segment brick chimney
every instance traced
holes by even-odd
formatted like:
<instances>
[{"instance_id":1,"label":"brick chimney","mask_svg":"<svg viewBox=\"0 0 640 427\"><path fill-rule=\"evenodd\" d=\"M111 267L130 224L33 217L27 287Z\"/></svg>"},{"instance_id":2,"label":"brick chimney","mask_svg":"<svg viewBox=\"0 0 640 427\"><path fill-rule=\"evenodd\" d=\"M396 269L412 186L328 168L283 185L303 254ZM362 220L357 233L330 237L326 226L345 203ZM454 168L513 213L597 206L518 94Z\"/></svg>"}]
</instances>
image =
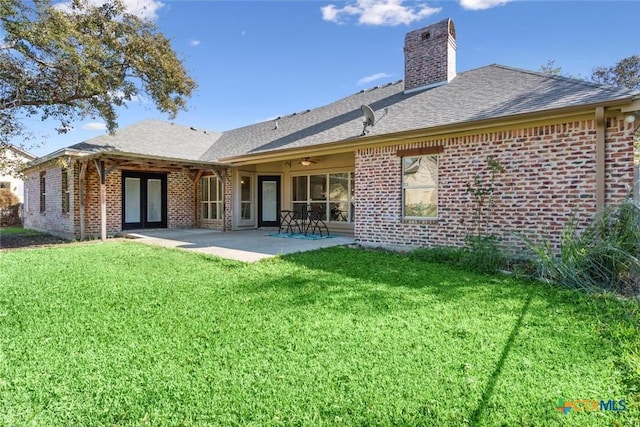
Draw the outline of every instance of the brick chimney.
<instances>
[{"instance_id":1,"label":"brick chimney","mask_svg":"<svg viewBox=\"0 0 640 427\"><path fill-rule=\"evenodd\" d=\"M452 19L447 19L424 28L412 31L406 34L404 50L405 56L405 93L413 92L444 84L452 80L456 75L456 51L455 28Z\"/></svg>"}]
</instances>

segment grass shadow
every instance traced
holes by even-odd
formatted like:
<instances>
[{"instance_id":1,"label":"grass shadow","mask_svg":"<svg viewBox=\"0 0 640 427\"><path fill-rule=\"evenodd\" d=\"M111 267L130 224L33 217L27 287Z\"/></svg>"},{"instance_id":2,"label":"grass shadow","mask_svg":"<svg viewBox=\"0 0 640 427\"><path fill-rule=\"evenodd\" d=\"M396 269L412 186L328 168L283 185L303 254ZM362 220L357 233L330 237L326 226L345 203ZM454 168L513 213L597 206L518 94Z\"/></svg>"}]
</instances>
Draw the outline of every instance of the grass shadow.
<instances>
[{"instance_id":1,"label":"grass shadow","mask_svg":"<svg viewBox=\"0 0 640 427\"><path fill-rule=\"evenodd\" d=\"M480 401L476 409L471 416L470 425L477 425L480 421L491 397L494 391L496 383L503 369L505 363L511 351L513 345L523 324L523 320L528 313L534 296L533 290L531 290L523 305L519 316L514 324L511 332L504 345L502 352L494 370L491 375L483 393Z\"/></svg>"}]
</instances>

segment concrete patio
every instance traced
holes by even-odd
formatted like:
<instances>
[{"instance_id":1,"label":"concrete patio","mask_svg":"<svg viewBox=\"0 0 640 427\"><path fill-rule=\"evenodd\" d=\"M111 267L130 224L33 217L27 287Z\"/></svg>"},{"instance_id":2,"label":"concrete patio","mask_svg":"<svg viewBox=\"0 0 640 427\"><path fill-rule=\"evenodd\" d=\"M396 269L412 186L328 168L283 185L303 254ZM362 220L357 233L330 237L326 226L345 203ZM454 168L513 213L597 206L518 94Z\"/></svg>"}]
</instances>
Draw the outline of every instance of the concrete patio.
<instances>
[{"instance_id":1,"label":"concrete patio","mask_svg":"<svg viewBox=\"0 0 640 427\"><path fill-rule=\"evenodd\" d=\"M205 229L155 229L153 230L136 230L124 233L124 237L135 239L139 242L171 248L179 248L241 261L252 262L281 255L335 246L355 244L353 236L342 234L331 234L329 238L313 239L303 239L279 236L275 236L277 229L263 229L239 231L222 232Z\"/></svg>"}]
</instances>

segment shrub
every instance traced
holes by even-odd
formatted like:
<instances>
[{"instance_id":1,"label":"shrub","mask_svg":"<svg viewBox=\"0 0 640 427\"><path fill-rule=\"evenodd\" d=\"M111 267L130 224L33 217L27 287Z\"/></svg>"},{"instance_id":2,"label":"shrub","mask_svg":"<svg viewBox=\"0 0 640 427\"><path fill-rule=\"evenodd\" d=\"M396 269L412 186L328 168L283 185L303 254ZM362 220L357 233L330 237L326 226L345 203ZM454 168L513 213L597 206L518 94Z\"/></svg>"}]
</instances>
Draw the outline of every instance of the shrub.
<instances>
[{"instance_id":1,"label":"shrub","mask_svg":"<svg viewBox=\"0 0 640 427\"><path fill-rule=\"evenodd\" d=\"M579 234L576 221L570 221L563 231L560 241L560 249L556 255L548 239L538 243L525 239L534 256L537 277L544 280L558 283L569 287L594 291L610 291L625 295L634 295L640 293L640 208L629 199L618 205L606 208L601 212Z\"/></svg>"},{"instance_id":2,"label":"shrub","mask_svg":"<svg viewBox=\"0 0 640 427\"><path fill-rule=\"evenodd\" d=\"M467 246L462 253L461 266L469 270L480 273L494 274L503 269L506 265L506 259L502 253L498 246L498 238L494 235L467 235L466 240Z\"/></svg>"},{"instance_id":3,"label":"shrub","mask_svg":"<svg viewBox=\"0 0 640 427\"><path fill-rule=\"evenodd\" d=\"M18 198L10 189L0 188L0 226L6 227L19 225L21 224L20 211L20 202Z\"/></svg>"},{"instance_id":4,"label":"shrub","mask_svg":"<svg viewBox=\"0 0 640 427\"><path fill-rule=\"evenodd\" d=\"M507 261L498 247L498 238L492 235L486 236L479 236L469 235L466 239L467 247L463 248L445 247L423 248L415 250L411 253L411 256L422 261L452 265L460 268L478 273L492 274L500 271L506 267Z\"/></svg>"},{"instance_id":5,"label":"shrub","mask_svg":"<svg viewBox=\"0 0 640 427\"><path fill-rule=\"evenodd\" d=\"M450 247L435 247L431 248L423 248L417 249L411 252L411 256L422 261L427 262L438 263L452 265L460 265L460 261L462 257L462 249Z\"/></svg>"}]
</instances>

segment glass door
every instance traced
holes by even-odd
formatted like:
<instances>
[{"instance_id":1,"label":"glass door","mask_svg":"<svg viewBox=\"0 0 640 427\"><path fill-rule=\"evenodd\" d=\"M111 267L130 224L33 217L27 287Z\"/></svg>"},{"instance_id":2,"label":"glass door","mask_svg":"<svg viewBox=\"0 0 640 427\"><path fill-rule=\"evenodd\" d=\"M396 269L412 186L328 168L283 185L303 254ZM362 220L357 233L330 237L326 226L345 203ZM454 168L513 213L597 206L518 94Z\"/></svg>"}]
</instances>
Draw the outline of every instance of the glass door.
<instances>
[{"instance_id":1,"label":"glass door","mask_svg":"<svg viewBox=\"0 0 640 427\"><path fill-rule=\"evenodd\" d=\"M238 199L240 210L239 209L238 226L255 226L254 203L254 174L245 172L240 172L239 177L240 181Z\"/></svg>"},{"instance_id":2,"label":"glass door","mask_svg":"<svg viewBox=\"0 0 640 427\"><path fill-rule=\"evenodd\" d=\"M258 176L258 226L261 227L266 226L271 227L275 227L279 226L280 198L280 176Z\"/></svg>"},{"instance_id":3,"label":"glass door","mask_svg":"<svg viewBox=\"0 0 640 427\"><path fill-rule=\"evenodd\" d=\"M154 174L123 171L122 174L122 207L123 211L122 218L122 229L161 228L167 228L167 178L165 174Z\"/></svg>"}]
</instances>

